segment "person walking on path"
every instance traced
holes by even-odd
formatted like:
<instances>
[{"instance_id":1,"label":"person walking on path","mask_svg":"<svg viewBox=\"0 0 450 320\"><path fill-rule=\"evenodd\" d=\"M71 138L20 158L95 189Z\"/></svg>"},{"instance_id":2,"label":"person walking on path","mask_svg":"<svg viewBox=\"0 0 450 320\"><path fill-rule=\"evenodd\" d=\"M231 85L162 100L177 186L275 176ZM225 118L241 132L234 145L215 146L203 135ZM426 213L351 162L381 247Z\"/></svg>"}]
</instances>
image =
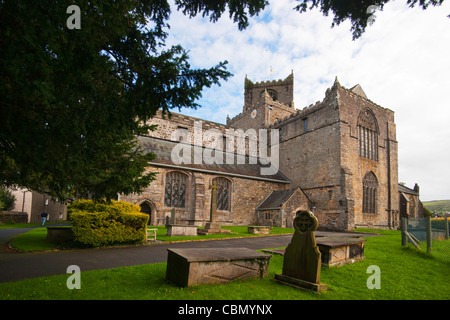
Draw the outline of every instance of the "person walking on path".
<instances>
[{"instance_id":1,"label":"person walking on path","mask_svg":"<svg viewBox=\"0 0 450 320\"><path fill-rule=\"evenodd\" d=\"M41 215L42 221L42 225L43 227L45 223L48 216L49 215L45 212L44 211Z\"/></svg>"}]
</instances>

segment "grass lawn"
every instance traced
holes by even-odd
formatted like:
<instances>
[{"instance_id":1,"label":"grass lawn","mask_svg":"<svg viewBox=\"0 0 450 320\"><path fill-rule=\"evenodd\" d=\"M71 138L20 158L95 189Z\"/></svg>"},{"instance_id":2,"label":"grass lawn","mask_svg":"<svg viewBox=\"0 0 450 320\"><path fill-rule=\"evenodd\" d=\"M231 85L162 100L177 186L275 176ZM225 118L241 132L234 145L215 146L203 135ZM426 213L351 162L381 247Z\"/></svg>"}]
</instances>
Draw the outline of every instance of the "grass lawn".
<instances>
[{"instance_id":1,"label":"grass lawn","mask_svg":"<svg viewBox=\"0 0 450 320\"><path fill-rule=\"evenodd\" d=\"M47 228L36 228L20 235L14 239L11 244L13 248L17 249L19 251L26 252L61 249L70 249L73 244L56 245L46 241L47 232ZM175 241L198 240L204 240L221 238L242 237L254 237L259 235L249 234L247 231L247 226L225 226L221 228L231 230L231 233L191 236L170 237L166 236L167 230L165 226L150 226L147 228L157 228L157 240L171 242ZM275 227L271 229L271 234L280 234L293 233L295 229ZM79 245L75 247L79 250Z\"/></svg>"},{"instance_id":2,"label":"grass lawn","mask_svg":"<svg viewBox=\"0 0 450 320\"><path fill-rule=\"evenodd\" d=\"M421 299L446 300L450 299L450 263L441 258L419 253L411 245L401 248L401 236L399 231L385 231L375 230L383 235L376 237L368 237L365 248L365 260L353 264L330 268L322 266L321 281L328 285L329 291L317 294L282 285L270 280L278 273L282 271L283 257L275 254L270 261L269 274L268 278L248 281L238 281L224 285L204 285L185 288L180 288L165 282L166 263L153 264L104 270L81 272L81 289L69 290L65 284L70 275L52 276L0 284L0 300L11 299L94 300L110 299L129 300L253 300L339 300L356 299L395 300ZM376 265L380 268L381 282L381 289L367 289L367 281L371 274L366 271L370 265Z\"/></svg>"}]
</instances>

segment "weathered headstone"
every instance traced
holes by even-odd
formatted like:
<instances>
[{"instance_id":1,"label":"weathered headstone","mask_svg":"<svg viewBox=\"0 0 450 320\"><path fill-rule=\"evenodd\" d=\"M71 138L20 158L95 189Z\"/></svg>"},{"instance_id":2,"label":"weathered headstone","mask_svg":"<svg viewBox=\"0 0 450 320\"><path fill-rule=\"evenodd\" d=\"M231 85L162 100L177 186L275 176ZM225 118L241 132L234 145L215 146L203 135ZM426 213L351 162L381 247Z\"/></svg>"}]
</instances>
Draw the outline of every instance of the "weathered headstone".
<instances>
[{"instance_id":1,"label":"weathered headstone","mask_svg":"<svg viewBox=\"0 0 450 320\"><path fill-rule=\"evenodd\" d=\"M170 224L175 224L175 210L173 207L171 211Z\"/></svg>"},{"instance_id":2,"label":"weathered headstone","mask_svg":"<svg viewBox=\"0 0 450 320\"><path fill-rule=\"evenodd\" d=\"M305 289L321 292L327 289L326 285L320 283L321 258L321 254L317 245L314 232L318 226L318 221L311 211L297 211L296 217L293 223L295 231L291 241L285 251L283 267L283 274L275 274L275 280L281 283Z\"/></svg>"},{"instance_id":3,"label":"weathered headstone","mask_svg":"<svg viewBox=\"0 0 450 320\"><path fill-rule=\"evenodd\" d=\"M170 220L169 216L166 216L165 220L165 224L166 226L170 225Z\"/></svg>"},{"instance_id":4,"label":"weathered headstone","mask_svg":"<svg viewBox=\"0 0 450 320\"><path fill-rule=\"evenodd\" d=\"M194 225L187 225L175 224L175 209L171 209L171 216L172 217L166 216L166 225L167 231L166 236L174 237L175 236L197 236L197 227Z\"/></svg>"},{"instance_id":5,"label":"weathered headstone","mask_svg":"<svg viewBox=\"0 0 450 320\"><path fill-rule=\"evenodd\" d=\"M200 229L198 230L198 234L204 235L208 234L223 233L230 233L230 230L227 230L221 229L220 223L217 220L217 191L218 187L216 181L213 181L211 187L210 186L211 192L211 196L210 217L210 221L206 223L205 227L204 229Z\"/></svg>"}]
</instances>

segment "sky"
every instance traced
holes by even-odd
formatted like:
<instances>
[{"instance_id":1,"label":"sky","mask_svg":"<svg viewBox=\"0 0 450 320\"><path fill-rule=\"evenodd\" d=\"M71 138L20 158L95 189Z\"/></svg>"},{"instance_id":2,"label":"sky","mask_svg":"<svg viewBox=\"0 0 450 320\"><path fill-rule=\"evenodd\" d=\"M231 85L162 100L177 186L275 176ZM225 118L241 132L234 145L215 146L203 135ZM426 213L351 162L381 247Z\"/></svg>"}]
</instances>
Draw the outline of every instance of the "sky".
<instances>
[{"instance_id":1,"label":"sky","mask_svg":"<svg viewBox=\"0 0 450 320\"><path fill-rule=\"evenodd\" d=\"M441 7L431 7L426 10L408 7L405 0L394 0L385 5L383 11L375 11L375 23L367 28L361 38L353 41L349 21L331 28L332 16L325 17L317 9L301 14L293 9L297 3L292 0L271 0L269 6L256 17L250 18L250 25L242 32L226 13L216 24L200 16L193 18L187 17L173 8L169 23L170 27L167 45L180 44L188 51L192 68L209 68L224 60L228 60L228 70L235 76L217 86L204 90L202 98L198 102L202 107L196 110L183 109L180 113L225 124L227 114L231 118L242 111L244 100L244 80L246 76L254 82L268 80L285 79L293 70L294 74L294 103L298 110L323 99L327 88L332 86L336 76L342 86L349 88L359 83L370 100L395 112L399 158L399 180L412 189L417 182L420 187L420 197L422 201L450 199L450 20L450 1L445 1Z\"/></svg>"}]
</instances>

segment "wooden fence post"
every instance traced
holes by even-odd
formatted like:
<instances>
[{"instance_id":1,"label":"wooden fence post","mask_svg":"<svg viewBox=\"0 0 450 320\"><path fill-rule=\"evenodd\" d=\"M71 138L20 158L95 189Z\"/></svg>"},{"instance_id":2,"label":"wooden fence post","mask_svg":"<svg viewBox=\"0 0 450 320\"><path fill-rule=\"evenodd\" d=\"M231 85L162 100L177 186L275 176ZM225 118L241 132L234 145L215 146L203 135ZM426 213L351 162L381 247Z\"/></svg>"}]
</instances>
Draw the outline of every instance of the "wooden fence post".
<instances>
[{"instance_id":1,"label":"wooden fence post","mask_svg":"<svg viewBox=\"0 0 450 320\"><path fill-rule=\"evenodd\" d=\"M426 229L427 247L427 253L431 253L432 243L432 234L431 221L431 217L427 217L426 220Z\"/></svg>"},{"instance_id":2,"label":"wooden fence post","mask_svg":"<svg viewBox=\"0 0 450 320\"><path fill-rule=\"evenodd\" d=\"M401 218L401 233L402 241L401 245L404 246L408 245L407 244L407 234L406 236L407 228L407 218Z\"/></svg>"},{"instance_id":3,"label":"wooden fence post","mask_svg":"<svg viewBox=\"0 0 450 320\"><path fill-rule=\"evenodd\" d=\"M445 239L448 240L449 238L449 222L447 216L445 219Z\"/></svg>"}]
</instances>

